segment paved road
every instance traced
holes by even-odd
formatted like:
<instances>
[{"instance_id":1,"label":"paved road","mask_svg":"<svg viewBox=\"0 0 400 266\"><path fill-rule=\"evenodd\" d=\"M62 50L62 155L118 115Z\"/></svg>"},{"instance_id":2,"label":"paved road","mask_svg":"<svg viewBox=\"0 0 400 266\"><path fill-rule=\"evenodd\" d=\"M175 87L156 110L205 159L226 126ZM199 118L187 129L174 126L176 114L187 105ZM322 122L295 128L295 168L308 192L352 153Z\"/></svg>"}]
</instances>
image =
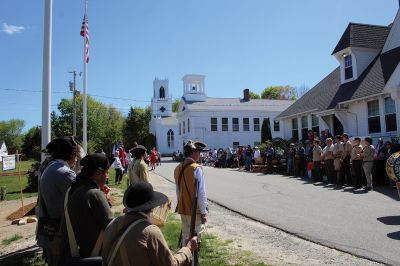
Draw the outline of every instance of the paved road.
<instances>
[{"instance_id":1,"label":"paved road","mask_svg":"<svg viewBox=\"0 0 400 266\"><path fill-rule=\"evenodd\" d=\"M375 191L367 193L362 191L342 190L337 190L311 183L306 180L278 175L267 175L256 173L241 172L234 169L221 169L204 167L206 178L206 186L208 198L233 210L265 223L318 243L364 257L389 264L400 265L400 203L396 197L396 193L388 188L384 194ZM173 162L167 162L155 169L158 174L173 180L173 170L177 164Z\"/></svg>"}]
</instances>

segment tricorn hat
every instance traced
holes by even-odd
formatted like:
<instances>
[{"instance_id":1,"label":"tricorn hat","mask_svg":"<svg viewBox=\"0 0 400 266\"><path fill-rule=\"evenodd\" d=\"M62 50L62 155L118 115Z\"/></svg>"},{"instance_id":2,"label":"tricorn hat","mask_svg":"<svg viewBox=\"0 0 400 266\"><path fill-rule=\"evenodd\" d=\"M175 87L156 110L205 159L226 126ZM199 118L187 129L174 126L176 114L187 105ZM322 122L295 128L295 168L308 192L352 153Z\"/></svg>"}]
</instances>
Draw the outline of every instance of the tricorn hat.
<instances>
[{"instance_id":1,"label":"tricorn hat","mask_svg":"<svg viewBox=\"0 0 400 266\"><path fill-rule=\"evenodd\" d=\"M103 171L109 168L116 158L112 157L106 157L104 154L100 153L93 153L95 154L88 155L83 158L80 162L81 167L86 167L89 169L96 169L103 170Z\"/></svg>"},{"instance_id":2,"label":"tricorn hat","mask_svg":"<svg viewBox=\"0 0 400 266\"><path fill-rule=\"evenodd\" d=\"M147 148L142 145L139 145L135 146L132 150L134 153L135 151L136 150L142 150L147 151Z\"/></svg>"},{"instance_id":3,"label":"tricorn hat","mask_svg":"<svg viewBox=\"0 0 400 266\"><path fill-rule=\"evenodd\" d=\"M45 149L41 152L53 154L54 153L69 153L78 145L76 141L74 136L67 136L63 137L59 137L52 140L46 145L46 149Z\"/></svg>"},{"instance_id":4,"label":"tricorn hat","mask_svg":"<svg viewBox=\"0 0 400 266\"><path fill-rule=\"evenodd\" d=\"M168 201L168 197L160 192L154 191L152 185L146 182L139 182L128 187L124 194L123 201L123 205L127 208L128 212L134 212L147 211L156 207L162 205Z\"/></svg>"},{"instance_id":5,"label":"tricorn hat","mask_svg":"<svg viewBox=\"0 0 400 266\"><path fill-rule=\"evenodd\" d=\"M188 148L193 150L197 150L201 151L204 150L207 145L204 143L200 141L196 141L188 140L188 141L185 146L184 148Z\"/></svg>"}]
</instances>

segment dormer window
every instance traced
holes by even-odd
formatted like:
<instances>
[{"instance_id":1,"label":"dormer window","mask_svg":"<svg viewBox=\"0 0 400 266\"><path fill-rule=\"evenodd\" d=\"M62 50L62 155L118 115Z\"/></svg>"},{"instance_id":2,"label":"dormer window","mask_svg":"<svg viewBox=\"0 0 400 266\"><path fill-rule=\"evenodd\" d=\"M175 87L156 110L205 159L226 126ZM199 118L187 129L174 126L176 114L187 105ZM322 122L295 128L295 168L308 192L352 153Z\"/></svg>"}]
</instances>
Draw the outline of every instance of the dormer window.
<instances>
[{"instance_id":1,"label":"dormer window","mask_svg":"<svg viewBox=\"0 0 400 266\"><path fill-rule=\"evenodd\" d=\"M348 55L344 55L345 67L344 71L345 73L345 80L347 80L353 78L353 72L352 57L349 53Z\"/></svg>"}]
</instances>

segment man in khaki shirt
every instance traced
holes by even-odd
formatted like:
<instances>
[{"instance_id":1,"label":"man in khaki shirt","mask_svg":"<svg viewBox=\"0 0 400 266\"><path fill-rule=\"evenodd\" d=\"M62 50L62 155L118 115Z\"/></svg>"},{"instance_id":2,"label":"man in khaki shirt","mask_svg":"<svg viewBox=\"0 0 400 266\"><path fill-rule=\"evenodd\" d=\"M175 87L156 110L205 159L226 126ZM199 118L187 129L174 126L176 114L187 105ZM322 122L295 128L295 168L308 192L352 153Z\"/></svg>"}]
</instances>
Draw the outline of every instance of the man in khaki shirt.
<instances>
[{"instance_id":1,"label":"man in khaki shirt","mask_svg":"<svg viewBox=\"0 0 400 266\"><path fill-rule=\"evenodd\" d=\"M362 164L361 153L362 151L361 140L359 137L355 137L354 140L354 145L352 149L351 156L351 162L354 173L354 177L353 184L355 188L361 188L362 178Z\"/></svg>"},{"instance_id":2,"label":"man in khaki shirt","mask_svg":"<svg viewBox=\"0 0 400 266\"><path fill-rule=\"evenodd\" d=\"M334 169L336 173L336 184L335 188L339 188L342 187L343 183L343 177L341 174L341 169L342 159L344 151L344 148L342 140L342 136L338 135L336 135L335 138L336 143L335 143L333 148L334 164Z\"/></svg>"},{"instance_id":3,"label":"man in khaki shirt","mask_svg":"<svg viewBox=\"0 0 400 266\"><path fill-rule=\"evenodd\" d=\"M327 138L326 141L327 146L323 149L323 153L322 157L324 161L326 173L328 178L328 182L333 184L334 182L335 184L335 175L334 166L333 147L334 147L332 138Z\"/></svg>"},{"instance_id":4,"label":"man in khaki shirt","mask_svg":"<svg viewBox=\"0 0 400 266\"><path fill-rule=\"evenodd\" d=\"M139 183L129 186L124 195L123 203L127 210L126 214L112 221L105 231L102 255L103 261L103 265L115 265L146 266L155 265L159 266L184 265L190 265L192 258L192 251L197 250L197 241L196 237L191 238L187 245L179 250L174 256L170 250L161 232L158 227L150 223L150 213L153 208L160 206L166 203L168 199L164 194L154 191L150 183L140 182Z\"/></svg>"},{"instance_id":5,"label":"man in khaki shirt","mask_svg":"<svg viewBox=\"0 0 400 266\"><path fill-rule=\"evenodd\" d=\"M375 149L373 145L372 144L372 139L371 137L367 137L363 140L365 140L366 145L363 149L361 155L361 156L363 160L363 168L367 181L367 186L365 187L366 191L373 190L372 177L372 171L374 164L374 159Z\"/></svg>"},{"instance_id":6,"label":"man in khaki shirt","mask_svg":"<svg viewBox=\"0 0 400 266\"><path fill-rule=\"evenodd\" d=\"M131 185L135 183L142 182L149 182L149 178L147 165L144 161L147 155L147 150L144 146L140 145L137 145L133 150L133 155L134 161L133 165L129 165L128 170L128 176L129 182Z\"/></svg>"},{"instance_id":7,"label":"man in khaki shirt","mask_svg":"<svg viewBox=\"0 0 400 266\"><path fill-rule=\"evenodd\" d=\"M349 138L348 134L344 133L342 136L343 140L344 151L343 152L341 170L341 174L347 186L351 186L352 184L352 179L350 169L350 161L352 149L352 145L349 139Z\"/></svg>"},{"instance_id":8,"label":"man in khaki shirt","mask_svg":"<svg viewBox=\"0 0 400 266\"><path fill-rule=\"evenodd\" d=\"M312 152L313 156L314 174L314 180L318 182L320 182L322 181L321 174L321 159L322 149L319 143L321 142L317 139L314 139L313 144L313 148Z\"/></svg>"}]
</instances>

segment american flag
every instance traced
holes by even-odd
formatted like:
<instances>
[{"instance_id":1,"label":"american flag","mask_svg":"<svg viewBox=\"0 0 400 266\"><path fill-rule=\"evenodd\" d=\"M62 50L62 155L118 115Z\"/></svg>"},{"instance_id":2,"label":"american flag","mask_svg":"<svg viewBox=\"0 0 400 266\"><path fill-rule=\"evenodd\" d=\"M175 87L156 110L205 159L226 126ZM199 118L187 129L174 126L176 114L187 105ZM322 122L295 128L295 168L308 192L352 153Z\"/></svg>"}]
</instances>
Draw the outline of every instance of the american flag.
<instances>
[{"instance_id":1,"label":"american flag","mask_svg":"<svg viewBox=\"0 0 400 266\"><path fill-rule=\"evenodd\" d=\"M88 20L86 14L83 19L82 25L81 28L80 35L84 37L86 36L85 51L85 62L88 63L89 61L89 37Z\"/></svg>"}]
</instances>

